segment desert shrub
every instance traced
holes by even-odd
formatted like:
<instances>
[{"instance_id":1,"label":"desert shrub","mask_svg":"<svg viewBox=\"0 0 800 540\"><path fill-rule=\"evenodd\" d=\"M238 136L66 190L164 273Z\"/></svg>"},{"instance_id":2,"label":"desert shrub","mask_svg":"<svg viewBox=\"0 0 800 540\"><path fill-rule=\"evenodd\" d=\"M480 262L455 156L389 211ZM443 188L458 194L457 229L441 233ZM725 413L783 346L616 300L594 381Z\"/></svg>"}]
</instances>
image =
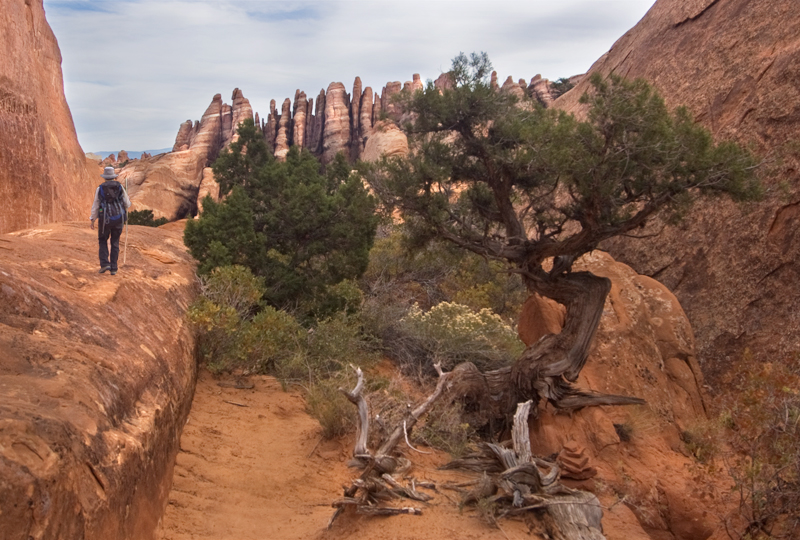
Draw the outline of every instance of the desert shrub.
<instances>
[{"instance_id":1,"label":"desert shrub","mask_svg":"<svg viewBox=\"0 0 800 540\"><path fill-rule=\"evenodd\" d=\"M217 305L233 308L240 316L244 317L258 306L264 293L264 286L263 279L253 275L249 269L243 266L235 265L215 268L208 276L200 277L202 296Z\"/></svg>"},{"instance_id":2,"label":"desert shrub","mask_svg":"<svg viewBox=\"0 0 800 540\"><path fill-rule=\"evenodd\" d=\"M266 306L242 327L239 338L243 356L247 359L247 365L253 372L268 373L273 373L276 366L297 355L305 336L306 332L296 319L286 312L277 310L270 306Z\"/></svg>"},{"instance_id":3,"label":"desert shrub","mask_svg":"<svg viewBox=\"0 0 800 540\"><path fill-rule=\"evenodd\" d=\"M728 471L734 480L739 500L738 517L728 529L732 537L742 539L787 539L800 537L800 354L783 362L759 363L748 350L742 359L733 366L726 382L730 390L720 397L721 407L720 422L732 451L725 456ZM745 526L738 528L734 524L742 518Z\"/></svg>"},{"instance_id":4,"label":"desert shrub","mask_svg":"<svg viewBox=\"0 0 800 540\"><path fill-rule=\"evenodd\" d=\"M384 229L371 250L369 263L362 280L362 286L368 299L384 300L409 306L416 302L425 309L444 301L454 302L466 305L477 311L486 307L509 320L517 317L522 304L529 295L517 274L507 272L507 267L498 261L488 260L443 242L431 242L421 246L409 244L404 225L394 225Z\"/></svg>"},{"instance_id":5,"label":"desert shrub","mask_svg":"<svg viewBox=\"0 0 800 540\"><path fill-rule=\"evenodd\" d=\"M334 315L305 327L289 312L262 304L264 289L263 279L253 275L248 268L241 266L226 266L213 269L209 275L200 278L202 294L189 310L188 317L196 331L198 356L202 364L214 373L237 371L245 373L268 373L276 376L285 388L296 382L304 389L310 414L319 420L325 437L337 436L353 427L355 408L337 391L338 387L352 384L352 370L345 369L352 364L367 368L376 358L375 345L363 335L358 314L347 313L348 306L353 309L360 300L360 293L352 284L340 283L336 292L343 301Z\"/></svg>"},{"instance_id":6,"label":"desert shrub","mask_svg":"<svg viewBox=\"0 0 800 540\"><path fill-rule=\"evenodd\" d=\"M207 367L211 372L216 373L227 371L234 365L239 354L239 332L242 321L235 309L231 307L221 306L204 297L200 297L190 308L188 312L189 319L196 331L196 344L199 361Z\"/></svg>"},{"instance_id":7,"label":"desert shrub","mask_svg":"<svg viewBox=\"0 0 800 540\"><path fill-rule=\"evenodd\" d=\"M318 420L322 428L322 437L327 438L332 438L340 436L354 429L357 421L357 410L338 389L343 388L352 388L352 381L348 380L345 372L339 372L336 376L322 380L310 386L306 393L307 408L310 415Z\"/></svg>"},{"instance_id":8,"label":"desert shrub","mask_svg":"<svg viewBox=\"0 0 800 540\"><path fill-rule=\"evenodd\" d=\"M516 332L497 315L486 308L476 312L463 305L443 301L426 312L414 304L405 317L399 322L406 346L411 345L415 351L422 351L423 355L416 359L430 365L439 361L447 371L460 362L473 362L482 372L508 365L523 351L524 345L519 339Z\"/></svg>"},{"instance_id":9,"label":"desert shrub","mask_svg":"<svg viewBox=\"0 0 800 540\"><path fill-rule=\"evenodd\" d=\"M474 429L463 420L463 405L458 402L444 403L435 405L428 414L422 426L415 431L414 439L425 443L426 445L446 451L454 458L459 458L464 456L470 448L471 443L477 441L477 435Z\"/></svg>"},{"instance_id":10,"label":"desert shrub","mask_svg":"<svg viewBox=\"0 0 800 540\"><path fill-rule=\"evenodd\" d=\"M131 225L139 225L153 227L157 227L168 223L168 218L163 217L155 219L152 210L146 209L148 210L136 210L128 212L127 217L127 223Z\"/></svg>"}]
</instances>

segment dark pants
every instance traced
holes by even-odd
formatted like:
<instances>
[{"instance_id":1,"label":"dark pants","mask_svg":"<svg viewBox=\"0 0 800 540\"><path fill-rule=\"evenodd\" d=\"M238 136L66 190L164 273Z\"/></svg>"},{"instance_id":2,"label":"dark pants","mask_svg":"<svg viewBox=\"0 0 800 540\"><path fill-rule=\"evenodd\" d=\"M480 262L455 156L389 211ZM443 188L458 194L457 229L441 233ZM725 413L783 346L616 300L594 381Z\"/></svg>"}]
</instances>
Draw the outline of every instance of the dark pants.
<instances>
[{"instance_id":1,"label":"dark pants","mask_svg":"<svg viewBox=\"0 0 800 540\"><path fill-rule=\"evenodd\" d=\"M116 271L118 267L119 244L122 231L123 231L123 224L116 226L100 223L98 230L100 267L110 267L110 270ZM110 260L109 265L109 251L108 244L109 236L111 241Z\"/></svg>"}]
</instances>

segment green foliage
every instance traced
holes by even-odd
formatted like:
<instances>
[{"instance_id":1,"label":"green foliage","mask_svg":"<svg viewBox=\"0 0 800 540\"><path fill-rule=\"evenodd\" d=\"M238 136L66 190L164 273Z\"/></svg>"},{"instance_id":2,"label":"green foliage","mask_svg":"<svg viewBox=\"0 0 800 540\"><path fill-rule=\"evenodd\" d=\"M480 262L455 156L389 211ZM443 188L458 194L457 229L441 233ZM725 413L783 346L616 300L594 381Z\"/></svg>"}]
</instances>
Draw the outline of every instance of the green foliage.
<instances>
[{"instance_id":1,"label":"green foliage","mask_svg":"<svg viewBox=\"0 0 800 540\"><path fill-rule=\"evenodd\" d=\"M297 319L287 312L263 305L264 279L252 274L248 268L239 265L214 268L209 275L201 277L201 295L189 310L189 319L196 330L198 353L201 362L213 373L233 372L274 374L285 387L293 383L301 385L305 391L310 414L319 420L325 437L337 436L353 427L355 410L336 388L353 384L351 370L345 369L351 365L367 368L376 361L375 345L362 334L358 313L348 313L346 309L338 310L336 315L324 319L309 329L304 328ZM358 291L350 281L337 285L339 294L346 306L357 302Z\"/></svg>"},{"instance_id":2,"label":"green foliage","mask_svg":"<svg viewBox=\"0 0 800 540\"><path fill-rule=\"evenodd\" d=\"M249 200L243 189L237 186L223 202L215 202L208 196L203 201L204 210L200 219L188 221L184 232L184 241L193 257L199 261L198 275L207 275L215 268L222 266L237 265L246 266L257 275L261 275L254 267L267 258L264 243L264 235L255 231L253 214Z\"/></svg>"},{"instance_id":3,"label":"green foliage","mask_svg":"<svg viewBox=\"0 0 800 540\"><path fill-rule=\"evenodd\" d=\"M760 196L760 185L754 177L755 158L732 143L714 143L708 131L694 124L685 108L671 113L654 90L643 80L627 81L615 76L592 79L593 90L581 100L589 106L588 121L579 121L562 111L541 108L532 100L493 90L487 78L492 66L484 54L468 58L462 54L453 61L452 89L441 91L430 82L423 91L405 95L405 107L417 119L406 127L410 136L410 154L405 158L390 158L362 170L388 210L400 212L416 245L438 237L486 257L507 261L525 270L530 282L547 278L541 264L549 258L561 256L566 264L553 265L551 277L570 270L572 260L595 248L600 241L634 230L658 213L679 208L679 202L701 194L725 193L740 201Z\"/></svg>"},{"instance_id":4,"label":"green foliage","mask_svg":"<svg viewBox=\"0 0 800 540\"><path fill-rule=\"evenodd\" d=\"M407 245L402 225L385 229L370 253L370 264L361 281L365 296L361 313L365 332L376 337L384 353L411 375L433 375L434 355L441 358L447 366L460 359L468 359L482 365L504 363L522 346L508 325L513 324L528 294L518 274L507 272L505 264L480 257L443 242L433 242L418 248ZM480 328L477 335L454 338L448 334L446 321L440 320L442 328L424 324L410 324L409 311L424 312L438 305L432 312L441 314L449 303L463 304L453 316L477 317L479 313L500 315L506 331L500 336L490 336ZM487 340L500 339L487 349Z\"/></svg>"},{"instance_id":5,"label":"green foliage","mask_svg":"<svg viewBox=\"0 0 800 540\"><path fill-rule=\"evenodd\" d=\"M264 292L263 279L255 276L244 266L226 266L216 268L207 276L201 277L201 288L203 297L218 305L233 308L243 318L259 305Z\"/></svg>"},{"instance_id":6,"label":"green foliage","mask_svg":"<svg viewBox=\"0 0 800 540\"><path fill-rule=\"evenodd\" d=\"M127 217L127 223L130 225L139 225L153 227L157 227L168 223L168 219L164 217L156 219L154 218L153 211L148 209L149 210L136 210L128 212Z\"/></svg>"},{"instance_id":7,"label":"green foliage","mask_svg":"<svg viewBox=\"0 0 800 540\"><path fill-rule=\"evenodd\" d=\"M318 316L330 313L332 306L343 302L330 287L344 280L358 278L365 270L377 223L374 198L367 192L358 176L351 173L350 167L340 154L322 175L318 161L307 151L292 147L283 163L274 159L258 130L249 119L239 127L239 139L223 151L212 167L225 199L219 203L203 201L204 211L199 220L187 223L184 239L192 254L200 263L198 271L204 275L219 265L242 264L265 279L265 301L276 307L305 305Z\"/></svg>"},{"instance_id":8,"label":"green foliage","mask_svg":"<svg viewBox=\"0 0 800 540\"><path fill-rule=\"evenodd\" d=\"M570 82L569 78L560 78L550 84L551 92L554 98L556 98L562 95L573 88L574 84Z\"/></svg>"}]
</instances>

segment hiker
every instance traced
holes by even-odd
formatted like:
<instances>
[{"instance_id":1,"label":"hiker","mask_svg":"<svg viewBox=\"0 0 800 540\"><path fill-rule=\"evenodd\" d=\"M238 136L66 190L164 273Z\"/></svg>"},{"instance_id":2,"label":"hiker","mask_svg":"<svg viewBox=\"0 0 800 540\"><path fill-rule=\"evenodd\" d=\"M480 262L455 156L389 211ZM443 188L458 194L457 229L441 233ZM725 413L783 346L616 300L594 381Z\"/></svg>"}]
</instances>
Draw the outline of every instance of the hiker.
<instances>
[{"instance_id":1,"label":"hiker","mask_svg":"<svg viewBox=\"0 0 800 540\"><path fill-rule=\"evenodd\" d=\"M105 181L97 188L91 210L90 220L92 231L95 227L94 220L99 219L98 231L100 268L99 273L103 273L110 270L110 275L116 275L118 268L119 242L127 217L126 209L131 206L130 199L120 183L114 179L118 177L113 166L107 166L101 176ZM110 260L108 243L109 237L111 241Z\"/></svg>"}]
</instances>

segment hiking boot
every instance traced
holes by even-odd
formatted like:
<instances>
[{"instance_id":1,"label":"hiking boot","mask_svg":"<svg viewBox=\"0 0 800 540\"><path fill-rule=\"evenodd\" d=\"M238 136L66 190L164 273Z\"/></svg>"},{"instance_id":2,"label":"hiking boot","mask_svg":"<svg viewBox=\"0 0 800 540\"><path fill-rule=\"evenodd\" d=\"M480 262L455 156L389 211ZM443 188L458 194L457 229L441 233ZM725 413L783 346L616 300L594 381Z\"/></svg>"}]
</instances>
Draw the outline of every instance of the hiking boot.
<instances>
[{"instance_id":1,"label":"hiking boot","mask_svg":"<svg viewBox=\"0 0 800 540\"><path fill-rule=\"evenodd\" d=\"M118 270L111 270L110 273L112 275L116 275L117 271Z\"/></svg>"},{"instance_id":2,"label":"hiking boot","mask_svg":"<svg viewBox=\"0 0 800 540\"><path fill-rule=\"evenodd\" d=\"M100 268L99 273L104 273L110 269L110 267L108 266L104 266Z\"/></svg>"}]
</instances>

